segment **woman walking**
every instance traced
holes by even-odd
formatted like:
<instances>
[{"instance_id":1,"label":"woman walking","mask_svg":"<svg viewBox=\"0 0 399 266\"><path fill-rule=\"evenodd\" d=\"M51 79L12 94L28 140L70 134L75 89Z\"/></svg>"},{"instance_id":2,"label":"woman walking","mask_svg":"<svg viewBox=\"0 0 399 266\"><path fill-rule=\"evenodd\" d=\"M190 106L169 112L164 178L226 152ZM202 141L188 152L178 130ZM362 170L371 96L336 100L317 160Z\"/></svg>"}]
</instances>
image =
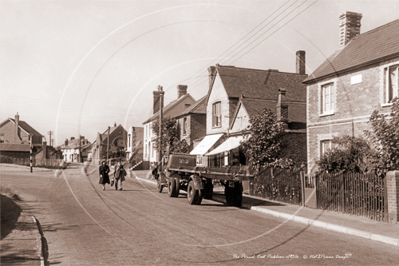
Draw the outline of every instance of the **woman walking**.
<instances>
[{"instance_id":1,"label":"woman walking","mask_svg":"<svg viewBox=\"0 0 399 266\"><path fill-rule=\"evenodd\" d=\"M100 177L99 184L101 184L103 189L104 191L105 189L105 184L110 184L110 180L108 174L110 171L110 170L107 164L106 165L106 161L103 161L101 166L99 168L99 173Z\"/></svg>"},{"instance_id":2,"label":"woman walking","mask_svg":"<svg viewBox=\"0 0 399 266\"><path fill-rule=\"evenodd\" d=\"M116 168L115 169L114 176L116 180L115 181L115 189L118 190L118 184L120 183L119 187L121 191L122 189L122 182L125 181L126 172L123 166L118 161L118 164Z\"/></svg>"}]
</instances>

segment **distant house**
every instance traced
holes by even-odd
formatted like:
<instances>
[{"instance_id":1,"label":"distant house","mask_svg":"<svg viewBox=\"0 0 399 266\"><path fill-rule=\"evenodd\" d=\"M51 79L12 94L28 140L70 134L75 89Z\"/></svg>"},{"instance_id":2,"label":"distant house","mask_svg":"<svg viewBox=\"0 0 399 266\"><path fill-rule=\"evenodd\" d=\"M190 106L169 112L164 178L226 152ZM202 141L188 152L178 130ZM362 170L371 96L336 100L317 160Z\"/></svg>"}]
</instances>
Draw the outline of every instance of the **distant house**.
<instances>
[{"instance_id":1,"label":"distant house","mask_svg":"<svg viewBox=\"0 0 399 266\"><path fill-rule=\"evenodd\" d=\"M107 150L109 155L109 150L116 148L121 150L126 151L127 132L122 125L116 125L116 122L113 127L110 127L102 133L98 133L96 140L92 145L91 150L93 162L99 164L103 160L107 160ZM112 157L108 156L109 160ZM123 157L118 159L124 159Z\"/></svg>"},{"instance_id":2,"label":"distant house","mask_svg":"<svg viewBox=\"0 0 399 266\"><path fill-rule=\"evenodd\" d=\"M363 14L347 12L340 16L340 48L324 62L310 75L303 81L307 86L307 128L308 166L309 172L315 168L315 163L325 151L332 146L331 140L335 136L349 135L354 136L362 136L365 129L369 129L368 123L370 116L375 109L389 116L392 99L399 96L399 19L364 33L360 34L360 21Z\"/></svg>"},{"instance_id":3,"label":"distant house","mask_svg":"<svg viewBox=\"0 0 399 266\"><path fill-rule=\"evenodd\" d=\"M297 73L287 73L276 70L264 70L240 68L232 66L217 65L209 67L210 85L207 100L207 122L206 127L207 135L199 145L201 152L208 158L203 160L202 165L206 159L209 167L221 167L225 165L240 164L246 164L245 157L239 148L240 142L248 132L250 118L260 113L265 108L270 109L276 113L279 120L286 123L286 130L289 136L286 140L290 148L284 153L287 157L291 158L296 162L306 162L306 87L302 82L307 76L305 72L305 51L297 51Z\"/></svg>"},{"instance_id":4,"label":"distant house","mask_svg":"<svg viewBox=\"0 0 399 266\"><path fill-rule=\"evenodd\" d=\"M16 116L15 114L15 119L9 118L4 121L0 124L0 143L11 144L24 144L29 145L29 136L32 135L32 146L42 146L43 136L26 122L19 119L18 112Z\"/></svg>"},{"instance_id":5,"label":"distant house","mask_svg":"<svg viewBox=\"0 0 399 266\"><path fill-rule=\"evenodd\" d=\"M91 150L91 143L86 139L84 137L78 138L71 137L71 139L70 140L66 139L64 143L60 146L57 148L62 151L63 159L66 162L80 162L88 160L88 155Z\"/></svg>"},{"instance_id":6,"label":"distant house","mask_svg":"<svg viewBox=\"0 0 399 266\"><path fill-rule=\"evenodd\" d=\"M207 96L204 96L199 100L186 109L175 117L178 121L179 125L178 129L180 130L179 135L181 140L185 140L189 146L191 152L195 145L195 141L204 138L206 134L206 104L205 106Z\"/></svg>"},{"instance_id":7,"label":"distant house","mask_svg":"<svg viewBox=\"0 0 399 266\"><path fill-rule=\"evenodd\" d=\"M133 164L135 164L130 166L133 166L143 161L144 137L144 128L142 127L135 127L131 126L133 127L129 127L127 134L126 151L126 156L127 160ZM139 168L134 168L138 170L139 170L143 167L142 166Z\"/></svg>"},{"instance_id":8,"label":"distant house","mask_svg":"<svg viewBox=\"0 0 399 266\"><path fill-rule=\"evenodd\" d=\"M145 169L148 169L151 163L157 162L157 151L155 147L155 136L156 136L152 130L152 126L153 122L159 119L159 112L160 106L159 95L154 91L153 104L153 115L143 123L144 127L144 162ZM183 111L190 106L195 103L195 99L191 95L187 93L187 85L177 85L177 99L171 102L163 108L163 117L175 117Z\"/></svg>"}]
</instances>

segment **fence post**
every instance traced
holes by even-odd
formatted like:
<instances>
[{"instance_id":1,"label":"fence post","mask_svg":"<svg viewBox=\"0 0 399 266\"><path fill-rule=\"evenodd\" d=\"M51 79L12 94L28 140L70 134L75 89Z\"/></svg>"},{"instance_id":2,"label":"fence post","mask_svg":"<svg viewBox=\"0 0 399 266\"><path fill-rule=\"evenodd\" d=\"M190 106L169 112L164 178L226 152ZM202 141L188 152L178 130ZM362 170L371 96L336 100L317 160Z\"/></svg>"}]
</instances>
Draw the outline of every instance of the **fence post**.
<instances>
[{"instance_id":1,"label":"fence post","mask_svg":"<svg viewBox=\"0 0 399 266\"><path fill-rule=\"evenodd\" d=\"M388 172L385 178L387 190L388 212L387 210L388 218L388 222L391 223L397 223L399 220L399 171L392 171Z\"/></svg>"},{"instance_id":2,"label":"fence post","mask_svg":"<svg viewBox=\"0 0 399 266\"><path fill-rule=\"evenodd\" d=\"M342 177L340 181L341 181L341 208L342 212L345 213L345 191L344 184L345 178L345 174L342 174Z\"/></svg>"},{"instance_id":3,"label":"fence post","mask_svg":"<svg viewBox=\"0 0 399 266\"><path fill-rule=\"evenodd\" d=\"M301 187L301 196L302 206L305 206L305 199L306 195L305 194L305 180L304 171L300 171Z\"/></svg>"}]
</instances>

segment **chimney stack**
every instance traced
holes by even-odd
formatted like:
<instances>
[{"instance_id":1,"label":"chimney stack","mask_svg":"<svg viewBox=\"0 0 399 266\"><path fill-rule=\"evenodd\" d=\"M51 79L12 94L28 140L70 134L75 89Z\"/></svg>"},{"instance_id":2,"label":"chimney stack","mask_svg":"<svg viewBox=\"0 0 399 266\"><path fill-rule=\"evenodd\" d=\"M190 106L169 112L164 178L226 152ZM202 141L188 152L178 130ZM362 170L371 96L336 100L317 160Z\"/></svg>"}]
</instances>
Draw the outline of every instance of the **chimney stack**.
<instances>
[{"instance_id":1,"label":"chimney stack","mask_svg":"<svg viewBox=\"0 0 399 266\"><path fill-rule=\"evenodd\" d=\"M347 11L346 13L342 13L339 17L340 21L339 29L340 27L340 34L339 43L340 47L343 47L350 42L351 39L360 34L361 21L362 15L361 13L349 12Z\"/></svg>"},{"instance_id":2,"label":"chimney stack","mask_svg":"<svg viewBox=\"0 0 399 266\"><path fill-rule=\"evenodd\" d=\"M178 99L183 96L187 94L187 85L178 85L177 87L178 95L177 99Z\"/></svg>"},{"instance_id":3,"label":"chimney stack","mask_svg":"<svg viewBox=\"0 0 399 266\"><path fill-rule=\"evenodd\" d=\"M209 90L212 85L213 79L216 74L216 68L215 66L211 66L208 68L209 76Z\"/></svg>"},{"instance_id":4,"label":"chimney stack","mask_svg":"<svg viewBox=\"0 0 399 266\"><path fill-rule=\"evenodd\" d=\"M15 116L15 122L14 143L18 143L18 144L20 143L19 132L19 117L18 112Z\"/></svg>"},{"instance_id":5,"label":"chimney stack","mask_svg":"<svg viewBox=\"0 0 399 266\"><path fill-rule=\"evenodd\" d=\"M68 146L68 139L65 139L65 146Z\"/></svg>"},{"instance_id":6,"label":"chimney stack","mask_svg":"<svg viewBox=\"0 0 399 266\"><path fill-rule=\"evenodd\" d=\"M303 75L306 74L306 60L305 58L306 52L302 50L296 52L296 73L299 74Z\"/></svg>"},{"instance_id":7,"label":"chimney stack","mask_svg":"<svg viewBox=\"0 0 399 266\"><path fill-rule=\"evenodd\" d=\"M157 113L160 109L160 98L161 90L158 86L158 91L153 91L153 114ZM162 104L164 103L163 101Z\"/></svg>"},{"instance_id":8,"label":"chimney stack","mask_svg":"<svg viewBox=\"0 0 399 266\"><path fill-rule=\"evenodd\" d=\"M282 122L284 122L287 126L288 122L288 104L286 100L286 89L280 88L279 91L277 105L276 103L277 111L277 121Z\"/></svg>"}]
</instances>

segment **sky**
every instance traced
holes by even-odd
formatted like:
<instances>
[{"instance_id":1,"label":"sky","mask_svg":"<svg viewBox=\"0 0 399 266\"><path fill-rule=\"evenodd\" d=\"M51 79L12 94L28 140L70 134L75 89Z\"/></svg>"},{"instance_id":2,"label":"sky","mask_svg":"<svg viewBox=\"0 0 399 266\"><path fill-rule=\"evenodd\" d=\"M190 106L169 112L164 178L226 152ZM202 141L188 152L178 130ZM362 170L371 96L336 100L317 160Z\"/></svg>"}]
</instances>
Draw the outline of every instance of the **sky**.
<instances>
[{"instance_id":1,"label":"sky","mask_svg":"<svg viewBox=\"0 0 399 266\"><path fill-rule=\"evenodd\" d=\"M74 1L68 0L40 1L0 1L0 120L14 118L16 114L48 139L48 132L52 131L55 145L61 145L66 138L84 136L91 142L95 141L98 132L102 133L110 126L122 124L127 129L133 126L138 127L152 115L152 93L160 84L165 92L165 105L177 98L177 84L188 85L188 92L197 100L208 93L208 67L217 64L259 69L277 69L283 72L295 72L295 51L306 50L307 74L311 73L331 54L339 48L339 14L348 11L362 13L361 34L399 18L399 0L341 0L249 0L153 1L149 0L123 1Z\"/></svg>"}]
</instances>

